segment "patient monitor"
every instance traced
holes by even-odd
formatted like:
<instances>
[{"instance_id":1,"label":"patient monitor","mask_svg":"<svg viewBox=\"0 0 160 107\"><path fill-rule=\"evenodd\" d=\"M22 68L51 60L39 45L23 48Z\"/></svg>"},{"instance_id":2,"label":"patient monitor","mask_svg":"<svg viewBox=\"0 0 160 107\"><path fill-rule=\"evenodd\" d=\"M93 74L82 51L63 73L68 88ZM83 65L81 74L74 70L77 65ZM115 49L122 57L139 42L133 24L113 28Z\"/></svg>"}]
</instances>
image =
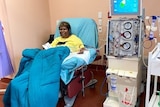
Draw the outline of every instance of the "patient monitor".
<instances>
[{"instance_id":1,"label":"patient monitor","mask_svg":"<svg viewBox=\"0 0 160 107\"><path fill-rule=\"evenodd\" d=\"M140 15L140 0L110 0L111 4L110 2L111 6L110 5L111 8L111 15L138 15L136 16Z\"/></svg>"}]
</instances>

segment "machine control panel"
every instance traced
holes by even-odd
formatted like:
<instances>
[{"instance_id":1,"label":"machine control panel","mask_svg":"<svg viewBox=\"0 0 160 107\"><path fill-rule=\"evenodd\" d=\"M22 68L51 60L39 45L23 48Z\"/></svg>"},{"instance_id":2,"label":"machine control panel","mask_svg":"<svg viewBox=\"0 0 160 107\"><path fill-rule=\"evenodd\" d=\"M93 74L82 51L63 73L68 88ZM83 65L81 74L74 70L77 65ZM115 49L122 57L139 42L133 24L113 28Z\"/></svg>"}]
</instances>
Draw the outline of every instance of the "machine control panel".
<instances>
[{"instance_id":1,"label":"machine control panel","mask_svg":"<svg viewBox=\"0 0 160 107\"><path fill-rule=\"evenodd\" d=\"M107 52L108 50L107 54L110 55L123 57L124 56L133 56L138 54L138 50L140 43L139 45L140 29L139 31L140 27L140 20L136 19L120 19L116 20L110 20L108 24L108 34L107 39L108 39L107 41L108 45L107 45L108 47Z\"/></svg>"}]
</instances>

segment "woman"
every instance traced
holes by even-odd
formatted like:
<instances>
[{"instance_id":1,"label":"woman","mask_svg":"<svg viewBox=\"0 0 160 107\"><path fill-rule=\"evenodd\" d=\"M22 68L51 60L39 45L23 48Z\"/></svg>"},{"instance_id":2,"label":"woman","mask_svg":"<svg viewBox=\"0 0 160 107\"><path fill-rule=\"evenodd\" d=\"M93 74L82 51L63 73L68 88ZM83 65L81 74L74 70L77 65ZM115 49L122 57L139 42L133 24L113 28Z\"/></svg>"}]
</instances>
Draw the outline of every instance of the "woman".
<instances>
[{"instance_id":1,"label":"woman","mask_svg":"<svg viewBox=\"0 0 160 107\"><path fill-rule=\"evenodd\" d=\"M80 38L79 38L75 35L71 33L71 27L69 23L64 21L60 23L59 28L60 36L54 39L55 40L51 43L51 47L62 46L66 46L71 50L69 51L74 52L83 53L83 52L85 49L84 45Z\"/></svg>"}]
</instances>

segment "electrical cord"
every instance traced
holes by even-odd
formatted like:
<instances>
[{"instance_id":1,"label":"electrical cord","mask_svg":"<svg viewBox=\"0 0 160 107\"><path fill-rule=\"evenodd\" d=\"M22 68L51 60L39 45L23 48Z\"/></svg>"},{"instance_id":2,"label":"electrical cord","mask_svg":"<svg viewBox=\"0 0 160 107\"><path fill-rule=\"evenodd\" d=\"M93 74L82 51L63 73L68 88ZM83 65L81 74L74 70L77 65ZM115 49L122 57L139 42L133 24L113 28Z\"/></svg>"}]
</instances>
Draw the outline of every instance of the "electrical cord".
<instances>
[{"instance_id":1,"label":"electrical cord","mask_svg":"<svg viewBox=\"0 0 160 107\"><path fill-rule=\"evenodd\" d=\"M108 96L108 95L107 91L106 93L103 93L103 88L106 83L107 78L106 75L101 85L100 90L100 94L103 96Z\"/></svg>"},{"instance_id":2,"label":"electrical cord","mask_svg":"<svg viewBox=\"0 0 160 107\"><path fill-rule=\"evenodd\" d=\"M152 47L153 43L152 44L153 41L148 40L144 40L142 43L143 48L148 49L150 49ZM145 47L145 43L148 45L149 43L147 43L146 42L150 42L150 43L151 44L147 47Z\"/></svg>"}]
</instances>

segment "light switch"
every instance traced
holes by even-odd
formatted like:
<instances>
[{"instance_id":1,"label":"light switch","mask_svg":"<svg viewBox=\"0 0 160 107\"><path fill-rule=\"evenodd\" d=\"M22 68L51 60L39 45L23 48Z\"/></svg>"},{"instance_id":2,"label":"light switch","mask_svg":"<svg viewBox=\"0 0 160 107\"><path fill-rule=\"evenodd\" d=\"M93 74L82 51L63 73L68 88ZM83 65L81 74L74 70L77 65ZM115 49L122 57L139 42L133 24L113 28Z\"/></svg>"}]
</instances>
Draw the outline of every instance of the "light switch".
<instances>
[{"instance_id":1,"label":"light switch","mask_svg":"<svg viewBox=\"0 0 160 107\"><path fill-rule=\"evenodd\" d=\"M98 18L101 19L102 17L102 12L98 12Z\"/></svg>"},{"instance_id":2,"label":"light switch","mask_svg":"<svg viewBox=\"0 0 160 107\"><path fill-rule=\"evenodd\" d=\"M98 25L102 25L102 19L98 19Z\"/></svg>"},{"instance_id":3,"label":"light switch","mask_svg":"<svg viewBox=\"0 0 160 107\"><path fill-rule=\"evenodd\" d=\"M60 21L61 20L56 20L56 25L59 25Z\"/></svg>"}]
</instances>

